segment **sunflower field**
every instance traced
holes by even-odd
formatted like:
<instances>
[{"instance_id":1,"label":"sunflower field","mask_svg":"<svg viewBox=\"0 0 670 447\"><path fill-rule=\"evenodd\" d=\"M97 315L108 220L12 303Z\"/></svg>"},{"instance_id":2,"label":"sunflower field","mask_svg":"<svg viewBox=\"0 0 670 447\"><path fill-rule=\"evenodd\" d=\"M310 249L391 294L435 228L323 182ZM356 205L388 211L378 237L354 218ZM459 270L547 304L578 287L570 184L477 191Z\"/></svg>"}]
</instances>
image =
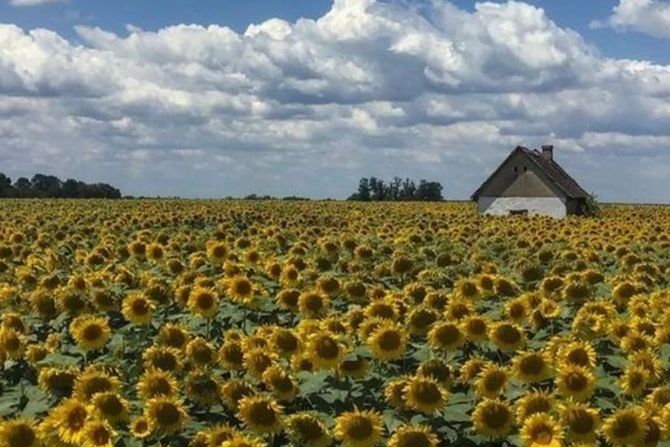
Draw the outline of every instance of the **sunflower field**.
<instances>
[{"instance_id":1,"label":"sunflower field","mask_svg":"<svg viewBox=\"0 0 670 447\"><path fill-rule=\"evenodd\" d=\"M599 218L482 217L468 204L146 200L97 201L7 200L0 202L0 447L125 447L153 446L232 447L291 446L299 447L572 446L669 446L670 434L670 207L609 206Z\"/></svg>"}]
</instances>

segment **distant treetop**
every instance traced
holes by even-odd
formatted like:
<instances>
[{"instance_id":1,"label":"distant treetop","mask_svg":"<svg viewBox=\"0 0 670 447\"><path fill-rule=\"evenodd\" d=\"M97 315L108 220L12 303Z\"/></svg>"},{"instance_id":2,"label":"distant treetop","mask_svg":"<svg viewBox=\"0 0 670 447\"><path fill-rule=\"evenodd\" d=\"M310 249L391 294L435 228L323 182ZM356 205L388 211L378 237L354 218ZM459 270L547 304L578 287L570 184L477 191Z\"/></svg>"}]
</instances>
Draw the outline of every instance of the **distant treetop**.
<instances>
[{"instance_id":1,"label":"distant treetop","mask_svg":"<svg viewBox=\"0 0 670 447\"><path fill-rule=\"evenodd\" d=\"M29 198L103 198L116 199L121 198L121 194L120 190L108 184L104 183L89 184L73 179L68 179L63 182L57 177L51 175L35 174L30 180L24 177L20 177L12 184L11 179L3 173L0 173L0 197Z\"/></svg>"},{"instance_id":2,"label":"distant treetop","mask_svg":"<svg viewBox=\"0 0 670 447\"><path fill-rule=\"evenodd\" d=\"M429 181L422 179L417 186L414 181L408 178L404 180L396 176L388 185L382 180L374 177L360 179L357 192L349 196L347 200L360 201L439 201L443 200L442 192L443 187L439 182Z\"/></svg>"}]
</instances>

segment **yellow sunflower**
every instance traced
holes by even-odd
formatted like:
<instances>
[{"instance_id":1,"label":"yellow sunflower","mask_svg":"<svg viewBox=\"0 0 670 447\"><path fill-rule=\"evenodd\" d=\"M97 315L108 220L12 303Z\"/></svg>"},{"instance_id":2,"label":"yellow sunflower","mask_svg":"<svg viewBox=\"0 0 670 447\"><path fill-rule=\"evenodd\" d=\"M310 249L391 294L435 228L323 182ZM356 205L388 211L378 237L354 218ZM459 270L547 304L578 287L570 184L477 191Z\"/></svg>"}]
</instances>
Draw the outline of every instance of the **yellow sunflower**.
<instances>
[{"instance_id":1,"label":"yellow sunflower","mask_svg":"<svg viewBox=\"0 0 670 447\"><path fill-rule=\"evenodd\" d=\"M416 376L408 380L403 390L404 394L405 406L412 409L429 415L434 413L444 407L448 401L449 395L447 391L441 387L435 379L420 376Z\"/></svg>"},{"instance_id":2,"label":"yellow sunflower","mask_svg":"<svg viewBox=\"0 0 670 447\"><path fill-rule=\"evenodd\" d=\"M437 447L439 443L439 439L428 427L420 425L403 425L395 431L389 440L388 447Z\"/></svg>"},{"instance_id":3,"label":"yellow sunflower","mask_svg":"<svg viewBox=\"0 0 670 447\"><path fill-rule=\"evenodd\" d=\"M494 364L485 367L479 374L475 383L475 391L478 396L492 399L503 393L508 384L509 374L507 369Z\"/></svg>"},{"instance_id":4,"label":"yellow sunflower","mask_svg":"<svg viewBox=\"0 0 670 447\"><path fill-rule=\"evenodd\" d=\"M105 317L98 317L90 315L86 315L75 318L69 326L70 333L77 344L82 349L88 351L101 349L105 347L111 335L111 330Z\"/></svg>"},{"instance_id":5,"label":"yellow sunflower","mask_svg":"<svg viewBox=\"0 0 670 447\"><path fill-rule=\"evenodd\" d=\"M312 361L316 369L333 369L338 367L341 363L346 355L347 351L346 345L342 343L340 339L331 333L323 331L310 335L306 344L306 352L308 356Z\"/></svg>"},{"instance_id":6,"label":"yellow sunflower","mask_svg":"<svg viewBox=\"0 0 670 447\"><path fill-rule=\"evenodd\" d=\"M483 399L475 408L471 416L472 422L478 433L484 436L495 439L503 439L511 432L514 424L514 417L510 406L505 402L497 400L487 399Z\"/></svg>"},{"instance_id":7,"label":"yellow sunflower","mask_svg":"<svg viewBox=\"0 0 670 447\"><path fill-rule=\"evenodd\" d=\"M113 447L115 442L116 435L110 426L103 422L95 421L92 420L86 423L83 430L82 439L82 447Z\"/></svg>"},{"instance_id":8,"label":"yellow sunflower","mask_svg":"<svg viewBox=\"0 0 670 447\"><path fill-rule=\"evenodd\" d=\"M607 441L614 446L637 445L643 440L646 432L646 418L642 410L637 407L629 407L617 410L604 421L601 431Z\"/></svg>"},{"instance_id":9,"label":"yellow sunflower","mask_svg":"<svg viewBox=\"0 0 670 447\"><path fill-rule=\"evenodd\" d=\"M591 370L584 367L572 365L567 365L559 369L555 380L559 393L565 397L571 398L577 401L585 401L591 398L595 389L595 377Z\"/></svg>"},{"instance_id":10,"label":"yellow sunflower","mask_svg":"<svg viewBox=\"0 0 670 447\"><path fill-rule=\"evenodd\" d=\"M523 348L526 343L526 337L522 328L514 323L499 322L492 326L489 333L490 340L501 350L505 352L515 352Z\"/></svg>"},{"instance_id":11,"label":"yellow sunflower","mask_svg":"<svg viewBox=\"0 0 670 447\"><path fill-rule=\"evenodd\" d=\"M149 429L151 432L172 433L180 431L188 419L188 415L181 402L172 398L163 396L159 396L148 400L145 405L144 414L149 424Z\"/></svg>"},{"instance_id":12,"label":"yellow sunflower","mask_svg":"<svg viewBox=\"0 0 670 447\"><path fill-rule=\"evenodd\" d=\"M343 447L372 447L382 440L382 416L376 412L365 410L353 410L355 411L345 412L339 415L336 420L335 431L336 438L341 441Z\"/></svg>"},{"instance_id":13,"label":"yellow sunflower","mask_svg":"<svg viewBox=\"0 0 670 447\"><path fill-rule=\"evenodd\" d=\"M573 403L568 403L560 406L560 419L562 424L566 430L568 439L574 443L584 443L591 444L595 443L600 423L599 409L592 408L585 404Z\"/></svg>"},{"instance_id":14,"label":"yellow sunflower","mask_svg":"<svg viewBox=\"0 0 670 447\"><path fill-rule=\"evenodd\" d=\"M401 358L405 352L408 340L408 336L405 330L399 325L390 322L386 322L377 327L367 339L367 343L376 358L385 361L395 360Z\"/></svg>"},{"instance_id":15,"label":"yellow sunflower","mask_svg":"<svg viewBox=\"0 0 670 447\"><path fill-rule=\"evenodd\" d=\"M194 313L208 319L212 318L217 314L219 306L219 296L212 288L196 287L191 290L187 304L190 310Z\"/></svg>"},{"instance_id":16,"label":"yellow sunflower","mask_svg":"<svg viewBox=\"0 0 670 447\"><path fill-rule=\"evenodd\" d=\"M0 421L0 444L4 447L37 447L40 445L39 438L39 434L34 423L28 419L22 418Z\"/></svg>"},{"instance_id":17,"label":"yellow sunflower","mask_svg":"<svg viewBox=\"0 0 670 447\"><path fill-rule=\"evenodd\" d=\"M563 437L560 426L555 420L545 413L536 413L527 418L524 422L520 432L521 438L525 446L532 447L539 447L543 446L552 447L562 447L562 441Z\"/></svg>"},{"instance_id":18,"label":"yellow sunflower","mask_svg":"<svg viewBox=\"0 0 670 447\"><path fill-rule=\"evenodd\" d=\"M149 299L142 294L131 294L123 300L122 309L122 313L125 318L132 323L139 325L148 325L152 319L152 313L155 306Z\"/></svg>"},{"instance_id":19,"label":"yellow sunflower","mask_svg":"<svg viewBox=\"0 0 670 447\"><path fill-rule=\"evenodd\" d=\"M287 433L290 440L296 445L308 447L326 447L332 444L332 440L327 428L322 421L308 413L304 412L293 414L286 418L285 424Z\"/></svg>"},{"instance_id":20,"label":"yellow sunflower","mask_svg":"<svg viewBox=\"0 0 670 447\"><path fill-rule=\"evenodd\" d=\"M554 397L546 392L540 391L532 391L525 394L515 402L517 423L522 424L529 417L537 413L551 413L554 407L555 403Z\"/></svg>"},{"instance_id":21,"label":"yellow sunflower","mask_svg":"<svg viewBox=\"0 0 670 447\"><path fill-rule=\"evenodd\" d=\"M540 382L551 377L552 373L552 369L549 356L543 352L522 352L512 359L512 375L518 380L523 383L528 384Z\"/></svg>"},{"instance_id":22,"label":"yellow sunflower","mask_svg":"<svg viewBox=\"0 0 670 447\"><path fill-rule=\"evenodd\" d=\"M283 423L283 412L282 407L272 400L261 396L248 396L240 399L238 407L237 418L250 430L256 433L263 434L273 434L281 431Z\"/></svg>"},{"instance_id":23,"label":"yellow sunflower","mask_svg":"<svg viewBox=\"0 0 670 447\"><path fill-rule=\"evenodd\" d=\"M449 322L439 322L434 324L428 334L428 342L433 348L449 351L454 351L461 347L465 341L465 335L460 329L458 324Z\"/></svg>"},{"instance_id":24,"label":"yellow sunflower","mask_svg":"<svg viewBox=\"0 0 670 447\"><path fill-rule=\"evenodd\" d=\"M143 401L160 396L171 397L176 396L179 389L179 386L175 377L169 372L152 368L145 371L137 382L137 388L138 394Z\"/></svg>"}]
</instances>

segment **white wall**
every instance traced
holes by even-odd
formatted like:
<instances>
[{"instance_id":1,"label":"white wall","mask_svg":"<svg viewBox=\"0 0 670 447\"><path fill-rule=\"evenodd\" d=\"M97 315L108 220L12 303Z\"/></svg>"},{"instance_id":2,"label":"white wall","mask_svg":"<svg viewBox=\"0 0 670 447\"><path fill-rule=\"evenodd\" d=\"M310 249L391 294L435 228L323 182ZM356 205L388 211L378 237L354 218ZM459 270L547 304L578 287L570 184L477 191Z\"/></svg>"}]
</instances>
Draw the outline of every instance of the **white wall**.
<instances>
[{"instance_id":1,"label":"white wall","mask_svg":"<svg viewBox=\"0 0 670 447\"><path fill-rule=\"evenodd\" d=\"M541 214L550 216L556 218L562 218L566 216L567 212L565 199L554 197L480 197L478 201L479 210L481 213L495 215L507 215L514 210L528 210L528 214Z\"/></svg>"}]
</instances>

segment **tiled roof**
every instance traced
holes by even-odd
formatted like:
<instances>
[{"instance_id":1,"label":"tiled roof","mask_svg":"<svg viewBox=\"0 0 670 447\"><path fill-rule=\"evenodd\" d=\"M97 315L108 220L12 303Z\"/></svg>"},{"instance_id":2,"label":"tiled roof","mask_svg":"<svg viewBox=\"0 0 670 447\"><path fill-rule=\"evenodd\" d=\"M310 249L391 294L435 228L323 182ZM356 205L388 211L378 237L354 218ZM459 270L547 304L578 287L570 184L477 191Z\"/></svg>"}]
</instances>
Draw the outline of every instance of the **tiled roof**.
<instances>
[{"instance_id":1,"label":"tiled roof","mask_svg":"<svg viewBox=\"0 0 670 447\"><path fill-rule=\"evenodd\" d=\"M524 148L524 151L533 159L552 182L565 192L566 196L570 198L586 198L590 195L558 164L555 160L546 158L537 150L531 150Z\"/></svg>"},{"instance_id":2,"label":"tiled roof","mask_svg":"<svg viewBox=\"0 0 670 447\"><path fill-rule=\"evenodd\" d=\"M475 192L472 196L472 200L477 200L481 192L485 187L498 173L507 160L516 152L520 151L536 164L537 167L545 174L549 181L559 189L569 198L586 198L590 196L555 160L546 158L537 150L532 150L518 145L510 154L507 158Z\"/></svg>"}]
</instances>

